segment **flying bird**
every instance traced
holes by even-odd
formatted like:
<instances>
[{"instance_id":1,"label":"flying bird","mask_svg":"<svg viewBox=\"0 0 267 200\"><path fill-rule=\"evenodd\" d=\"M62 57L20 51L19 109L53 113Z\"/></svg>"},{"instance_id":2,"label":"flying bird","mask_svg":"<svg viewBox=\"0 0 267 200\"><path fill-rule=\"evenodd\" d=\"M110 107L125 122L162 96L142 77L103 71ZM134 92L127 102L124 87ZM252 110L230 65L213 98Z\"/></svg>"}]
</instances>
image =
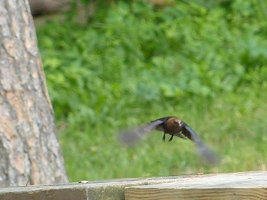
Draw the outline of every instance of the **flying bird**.
<instances>
[{"instance_id":1,"label":"flying bird","mask_svg":"<svg viewBox=\"0 0 267 200\"><path fill-rule=\"evenodd\" d=\"M197 148L197 152L202 156L203 156L208 163L217 163L219 160L217 156L204 144L198 135L194 132L192 128L179 118L172 116L167 116L169 117L165 117L157 119L145 125L136 128L131 130L127 130L122 133L119 137L119 139L124 145L129 146L133 145L149 133L154 130L163 131L163 141L165 141L166 135L167 134L171 135L171 136L168 141L172 141L174 136L176 136L183 139L188 139L194 142Z\"/></svg>"}]
</instances>

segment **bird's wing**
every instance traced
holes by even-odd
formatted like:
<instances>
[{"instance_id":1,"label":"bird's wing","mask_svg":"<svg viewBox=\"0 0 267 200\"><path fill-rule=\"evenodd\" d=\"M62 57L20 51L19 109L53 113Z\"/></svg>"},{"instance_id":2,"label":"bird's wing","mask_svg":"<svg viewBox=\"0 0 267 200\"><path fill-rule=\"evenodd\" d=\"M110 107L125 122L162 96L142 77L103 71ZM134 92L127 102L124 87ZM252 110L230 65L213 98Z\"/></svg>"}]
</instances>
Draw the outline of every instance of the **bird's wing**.
<instances>
[{"instance_id":1,"label":"bird's wing","mask_svg":"<svg viewBox=\"0 0 267 200\"><path fill-rule=\"evenodd\" d=\"M211 163L215 163L219 162L219 158L204 144L200 138L192 129L192 128L185 123L183 125L182 134L184 134L187 138L191 140L195 143L197 147L197 151L205 158L207 162Z\"/></svg>"},{"instance_id":2,"label":"bird's wing","mask_svg":"<svg viewBox=\"0 0 267 200\"><path fill-rule=\"evenodd\" d=\"M164 123L160 120L155 120L143 126L133 129L127 130L123 132L122 133L119 137L120 142L125 145L130 146L134 144L144 137L146 134L154 130L159 124Z\"/></svg>"}]
</instances>

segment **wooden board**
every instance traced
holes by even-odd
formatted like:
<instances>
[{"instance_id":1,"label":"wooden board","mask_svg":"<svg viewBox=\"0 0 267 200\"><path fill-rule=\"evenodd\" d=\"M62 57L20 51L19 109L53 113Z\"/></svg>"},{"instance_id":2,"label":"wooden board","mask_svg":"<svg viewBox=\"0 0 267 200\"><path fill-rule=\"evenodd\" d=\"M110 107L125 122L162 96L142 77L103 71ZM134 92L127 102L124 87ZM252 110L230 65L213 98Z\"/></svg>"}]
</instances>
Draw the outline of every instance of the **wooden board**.
<instances>
[{"instance_id":1,"label":"wooden board","mask_svg":"<svg viewBox=\"0 0 267 200\"><path fill-rule=\"evenodd\" d=\"M173 199L171 200L180 199L189 199L193 200L196 199L205 200L209 199L218 200L225 200L229 199L233 200L238 199L238 200L249 199L267 199L267 171L260 171L258 172L253 172L233 173L223 174L203 175L191 176L177 179L177 181L172 183L166 183L151 185L137 186L129 187L125 189L125 200L162 200Z\"/></svg>"}]
</instances>

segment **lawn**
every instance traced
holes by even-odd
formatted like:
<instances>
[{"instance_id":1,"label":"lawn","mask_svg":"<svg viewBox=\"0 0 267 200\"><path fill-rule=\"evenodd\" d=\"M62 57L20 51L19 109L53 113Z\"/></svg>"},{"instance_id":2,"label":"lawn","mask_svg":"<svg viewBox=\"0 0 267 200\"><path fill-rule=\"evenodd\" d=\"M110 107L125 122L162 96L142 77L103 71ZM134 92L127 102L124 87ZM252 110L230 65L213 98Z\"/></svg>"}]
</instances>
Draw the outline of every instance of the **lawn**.
<instances>
[{"instance_id":1,"label":"lawn","mask_svg":"<svg viewBox=\"0 0 267 200\"><path fill-rule=\"evenodd\" d=\"M59 137L66 166L70 181L106 179L128 177L144 177L195 174L199 172L212 173L246 171L266 169L267 135L265 131L267 114L267 65L267 46L266 41L267 25L266 21L267 5L262 1L249 0L245 2L237 0L203 4L199 1L174 2L172 6L159 7L142 1L119 1L104 9L98 8L94 19L83 25L75 23L75 12L67 13L65 21L52 20L37 30L40 51L46 76L49 93L54 108ZM162 132L153 132L143 141L131 148L122 147L117 140L117 136L122 130L144 124L154 119L171 115L180 117L196 131L206 144L212 148L222 160L219 165L208 165L202 162L196 151L192 142L176 138L171 142L162 142Z\"/></svg>"}]
</instances>

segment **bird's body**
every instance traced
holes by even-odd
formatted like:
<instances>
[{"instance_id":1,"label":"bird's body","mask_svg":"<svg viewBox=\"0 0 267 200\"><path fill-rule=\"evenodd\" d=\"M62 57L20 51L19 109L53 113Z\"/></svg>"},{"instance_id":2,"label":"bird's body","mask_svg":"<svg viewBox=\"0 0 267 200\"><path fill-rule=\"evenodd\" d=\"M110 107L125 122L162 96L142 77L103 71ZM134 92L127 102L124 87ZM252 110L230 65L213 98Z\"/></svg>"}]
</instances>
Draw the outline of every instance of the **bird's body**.
<instances>
[{"instance_id":1,"label":"bird's body","mask_svg":"<svg viewBox=\"0 0 267 200\"><path fill-rule=\"evenodd\" d=\"M213 154L210 150L202 141L199 137L185 122L178 118L173 116L167 116L169 117L165 117L154 120L149 123L145 125L132 130L125 131L120 137L120 140L125 144L129 146L132 145L142 138L148 133L154 130L164 131L163 139L165 142L165 135L167 134L171 135L169 141L172 141L173 137L176 136L184 139L188 139L192 141L196 144L198 152L210 163L213 163L218 161L217 157Z\"/></svg>"},{"instance_id":2,"label":"bird's body","mask_svg":"<svg viewBox=\"0 0 267 200\"><path fill-rule=\"evenodd\" d=\"M183 125L183 121L181 119L172 116L168 117L160 118L151 122L159 121L163 123L158 124L155 129L164 132L163 139L165 142L165 134L170 134L171 136L172 137L168 140L170 141L172 140L174 135L175 135L181 138L184 138L184 136L179 133L182 131Z\"/></svg>"}]
</instances>

